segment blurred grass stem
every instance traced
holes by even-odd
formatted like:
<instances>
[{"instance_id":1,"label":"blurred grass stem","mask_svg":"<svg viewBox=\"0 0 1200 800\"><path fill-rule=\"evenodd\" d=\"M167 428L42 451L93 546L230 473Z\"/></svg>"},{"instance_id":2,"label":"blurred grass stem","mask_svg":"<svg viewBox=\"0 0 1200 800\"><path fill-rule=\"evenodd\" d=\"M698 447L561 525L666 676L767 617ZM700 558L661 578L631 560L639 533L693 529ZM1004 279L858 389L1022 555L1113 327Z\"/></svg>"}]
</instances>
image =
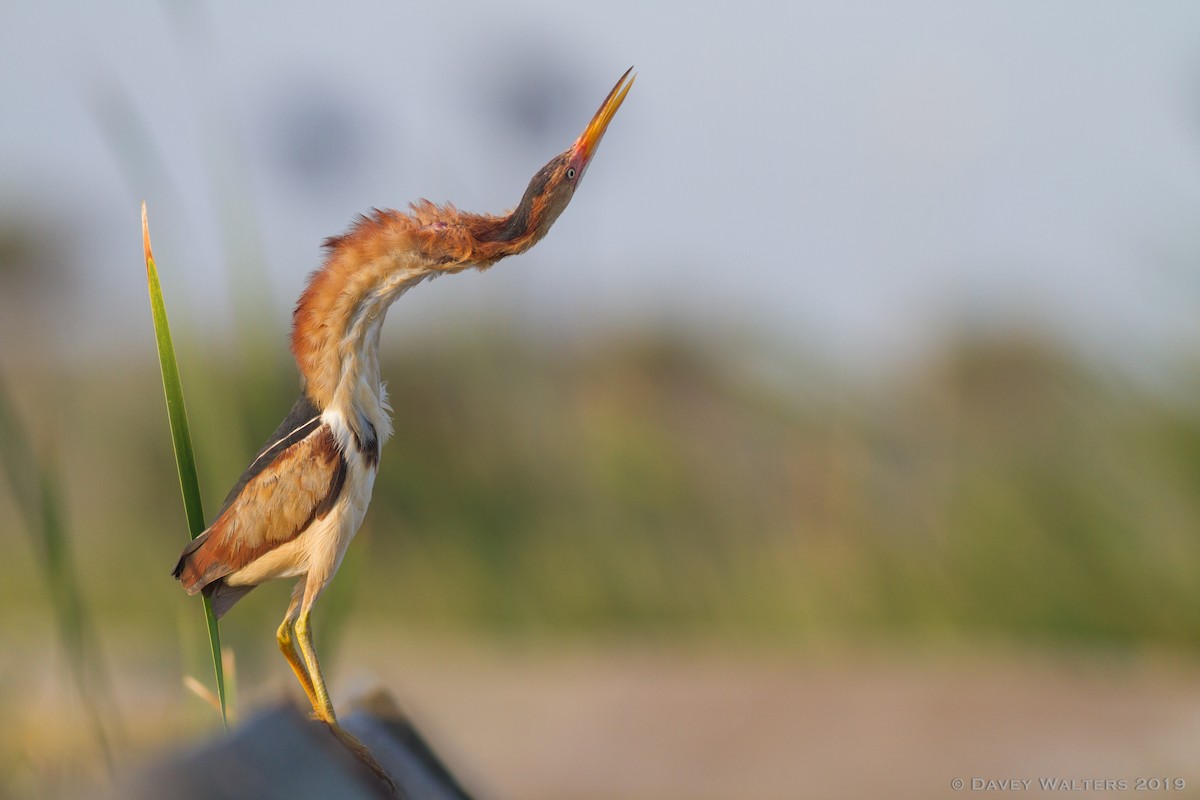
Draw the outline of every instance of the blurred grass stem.
<instances>
[{"instance_id":1,"label":"blurred grass stem","mask_svg":"<svg viewBox=\"0 0 1200 800\"><path fill-rule=\"evenodd\" d=\"M49 458L39 464L23 427L18 421L4 384L0 378L0 459L30 536L53 608L56 628L69 668L77 687L91 733L110 773L114 767L112 747L104 720L119 731L119 717L112 702L113 690L99 651L97 634L81 594L81 580L74 561L65 518L65 504L59 488L58 471ZM101 698L107 699L107 711L101 709Z\"/></svg>"}]
</instances>

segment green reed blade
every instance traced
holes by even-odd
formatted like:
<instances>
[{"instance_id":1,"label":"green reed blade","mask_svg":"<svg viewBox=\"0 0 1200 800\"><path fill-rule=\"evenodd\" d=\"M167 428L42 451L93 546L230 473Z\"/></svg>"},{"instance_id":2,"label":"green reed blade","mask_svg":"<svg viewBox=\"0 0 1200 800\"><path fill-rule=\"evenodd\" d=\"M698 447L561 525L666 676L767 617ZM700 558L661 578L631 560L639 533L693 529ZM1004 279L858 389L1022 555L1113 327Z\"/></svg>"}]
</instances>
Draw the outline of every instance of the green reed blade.
<instances>
[{"instance_id":1,"label":"green reed blade","mask_svg":"<svg viewBox=\"0 0 1200 800\"><path fill-rule=\"evenodd\" d=\"M191 538L199 536L205 528L200 490L180 377L160 283L149 237L146 206L142 203L143 242L149 292L164 390L185 513ZM213 660L217 693L220 703L223 726L228 727L225 684L218 623L209 598L203 597L203 603Z\"/></svg>"}]
</instances>

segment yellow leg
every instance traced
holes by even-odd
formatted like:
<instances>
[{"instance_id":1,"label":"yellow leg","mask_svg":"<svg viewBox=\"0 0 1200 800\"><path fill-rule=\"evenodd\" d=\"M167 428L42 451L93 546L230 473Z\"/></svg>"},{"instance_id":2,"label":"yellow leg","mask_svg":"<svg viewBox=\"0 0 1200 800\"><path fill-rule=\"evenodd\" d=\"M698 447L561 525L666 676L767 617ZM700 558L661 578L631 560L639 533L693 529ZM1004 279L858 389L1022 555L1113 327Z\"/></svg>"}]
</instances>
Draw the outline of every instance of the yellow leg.
<instances>
[{"instance_id":1,"label":"yellow leg","mask_svg":"<svg viewBox=\"0 0 1200 800\"><path fill-rule=\"evenodd\" d=\"M291 613L285 620L279 634L280 645L304 687L312 704L315 716L326 724L333 735L396 794L396 785L366 746L337 723L333 707L326 688L312 640L309 611L305 608L294 621L294 632L303 662L301 663L291 639ZM288 646L284 650L285 637Z\"/></svg>"},{"instance_id":2,"label":"yellow leg","mask_svg":"<svg viewBox=\"0 0 1200 800\"><path fill-rule=\"evenodd\" d=\"M310 612L305 608L295 621L295 633L307 672L308 681L300 680L305 687L317 718L332 725L337 723L331 701L326 688L313 643L310 625Z\"/></svg>"},{"instance_id":3,"label":"yellow leg","mask_svg":"<svg viewBox=\"0 0 1200 800\"><path fill-rule=\"evenodd\" d=\"M313 684L300 653L296 648L292 628L294 621L290 611L279 627L277 633L277 640L280 650L289 663L315 710L317 706Z\"/></svg>"}]
</instances>

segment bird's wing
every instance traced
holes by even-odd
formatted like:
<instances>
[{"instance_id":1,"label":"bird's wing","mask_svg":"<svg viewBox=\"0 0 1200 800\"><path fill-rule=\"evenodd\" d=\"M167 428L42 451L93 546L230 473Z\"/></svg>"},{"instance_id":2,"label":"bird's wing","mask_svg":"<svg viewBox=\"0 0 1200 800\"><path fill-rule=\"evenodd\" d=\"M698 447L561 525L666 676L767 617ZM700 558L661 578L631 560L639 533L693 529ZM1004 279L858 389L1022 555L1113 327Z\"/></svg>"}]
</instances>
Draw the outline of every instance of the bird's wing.
<instances>
[{"instance_id":1,"label":"bird's wing","mask_svg":"<svg viewBox=\"0 0 1200 800\"><path fill-rule=\"evenodd\" d=\"M321 413L307 396L302 393L298 398L283 421L279 425L256 455L230 491L217 514L218 519L237 498L245 486L286 449L301 441L321 425Z\"/></svg>"},{"instance_id":2,"label":"bird's wing","mask_svg":"<svg viewBox=\"0 0 1200 800\"><path fill-rule=\"evenodd\" d=\"M330 427L317 417L294 429L292 434L268 444L240 479L214 523L183 552L174 572L189 593L194 594L209 584L241 569L278 546L295 538L313 522L329 513L340 494L348 467Z\"/></svg>"}]
</instances>

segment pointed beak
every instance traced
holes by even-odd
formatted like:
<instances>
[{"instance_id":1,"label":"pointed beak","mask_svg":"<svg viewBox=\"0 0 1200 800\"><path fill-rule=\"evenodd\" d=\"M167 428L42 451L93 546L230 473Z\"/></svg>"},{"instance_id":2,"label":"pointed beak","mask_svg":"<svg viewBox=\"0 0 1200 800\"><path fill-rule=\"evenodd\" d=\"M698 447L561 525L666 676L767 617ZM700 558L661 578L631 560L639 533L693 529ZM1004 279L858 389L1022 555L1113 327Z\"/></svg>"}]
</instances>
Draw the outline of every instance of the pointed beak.
<instances>
[{"instance_id":1,"label":"pointed beak","mask_svg":"<svg viewBox=\"0 0 1200 800\"><path fill-rule=\"evenodd\" d=\"M618 81L590 122L573 146L573 159L579 162L581 170L586 168L593 156L611 120L624 100L636 76L631 76L632 66Z\"/></svg>"}]
</instances>

